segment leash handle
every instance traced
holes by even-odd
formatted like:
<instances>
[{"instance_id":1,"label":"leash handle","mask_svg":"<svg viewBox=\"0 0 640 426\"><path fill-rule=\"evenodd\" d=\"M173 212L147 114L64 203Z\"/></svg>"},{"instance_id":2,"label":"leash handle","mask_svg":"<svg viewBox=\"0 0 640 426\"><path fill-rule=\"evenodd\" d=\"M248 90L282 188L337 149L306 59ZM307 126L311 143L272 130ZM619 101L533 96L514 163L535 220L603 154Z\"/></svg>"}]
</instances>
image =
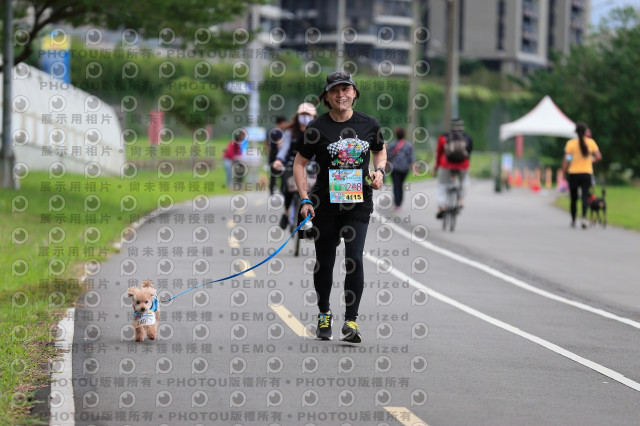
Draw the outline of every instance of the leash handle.
<instances>
[{"instance_id":1,"label":"leash handle","mask_svg":"<svg viewBox=\"0 0 640 426\"><path fill-rule=\"evenodd\" d=\"M281 251L296 233L310 220L312 214L308 214L306 218L300 223L294 231L289 237L276 251L266 258L259 263L247 269L232 275L212 281L191 288L183 291L180 293L166 300L161 300L162 303L168 303L183 294L206 285L230 279L236 277L254 269L260 266L272 258Z\"/></svg>"}]
</instances>

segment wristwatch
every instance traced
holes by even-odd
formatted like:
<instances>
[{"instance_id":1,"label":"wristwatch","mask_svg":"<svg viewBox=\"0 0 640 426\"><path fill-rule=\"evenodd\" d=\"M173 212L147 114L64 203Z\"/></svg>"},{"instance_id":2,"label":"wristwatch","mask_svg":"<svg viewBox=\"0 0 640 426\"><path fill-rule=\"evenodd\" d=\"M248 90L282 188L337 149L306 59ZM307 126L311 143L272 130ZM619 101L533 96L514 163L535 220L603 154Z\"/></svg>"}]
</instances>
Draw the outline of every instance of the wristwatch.
<instances>
[{"instance_id":1,"label":"wristwatch","mask_svg":"<svg viewBox=\"0 0 640 426\"><path fill-rule=\"evenodd\" d=\"M378 168L374 171L378 171L382 172L384 178L386 175L386 173L384 169L382 168Z\"/></svg>"}]
</instances>

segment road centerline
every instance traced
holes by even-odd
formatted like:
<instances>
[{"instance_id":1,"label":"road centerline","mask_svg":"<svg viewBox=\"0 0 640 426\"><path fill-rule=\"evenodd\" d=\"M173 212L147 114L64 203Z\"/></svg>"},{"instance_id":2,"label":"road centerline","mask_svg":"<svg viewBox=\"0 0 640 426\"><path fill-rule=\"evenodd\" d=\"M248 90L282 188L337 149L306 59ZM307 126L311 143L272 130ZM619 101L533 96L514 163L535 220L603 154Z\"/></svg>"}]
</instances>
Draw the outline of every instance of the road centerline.
<instances>
[{"instance_id":1,"label":"road centerline","mask_svg":"<svg viewBox=\"0 0 640 426\"><path fill-rule=\"evenodd\" d=\"M427 423L415 415L412 411L405 407L386 407L385 405L384 409L390 414L399 422L404 426L428 426Z\"/></svg>"},{"instance_id":2,"label":"road centerline","mask_svg":"<svg viewBox=\"0 0 640 426\"><path fill-rule=\"evenodd\" d=\"M311 338L315 337L314 334L309 331L288 309L282 305L274 305L270 304L269 306L282 320L295 333L300 337L307 338Z\"/></svg>"}]
</instances>

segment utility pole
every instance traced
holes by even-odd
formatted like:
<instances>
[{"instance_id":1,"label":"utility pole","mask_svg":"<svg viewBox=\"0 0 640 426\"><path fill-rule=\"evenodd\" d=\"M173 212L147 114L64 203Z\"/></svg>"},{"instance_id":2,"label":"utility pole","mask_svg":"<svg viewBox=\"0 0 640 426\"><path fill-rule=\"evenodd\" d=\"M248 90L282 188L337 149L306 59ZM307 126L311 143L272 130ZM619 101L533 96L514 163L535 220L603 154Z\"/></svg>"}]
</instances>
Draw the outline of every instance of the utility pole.
<instances>
[{"instance_id":1,"label":"utility pole","mask_svg":"<svg viewBox=\"0 0 640 426\"><path fill-rule=\"evenodd\" d=\"M340 70L342 69L344 54L344 48L343 33L345 26L346 4L346 0L338 0L337 20L336 33L337 37L336 42L336 70Z\"/></svg>"},{"instance_id":2,"label":"utility pole","mask_svg":"<svg viewBox=\"0 0 640 426\"><path fill-rule=\"evenodd\" d=\"M459 75L458 42L458 24L459 13L458 8L459 4L459 0L445 0L447 3L447 9L448 13L447 18L448 27L447 36L447 61L446 84L446 91L443 118L443 130L447 131L450 127L451 119L458 117L458 83Z\"/></svg>"},{"instance_id":3,"label":"utility pole","mask_svg":"<svg viewBox=\"0 0 640 426\"><path fill-rule=\"evenodd\" d=\"M419 2L419 0L412 0L412 11L413 21L412 25L413 43L410 52L410 64L412 68L409 78L408 114L408 128L407 134L413 136L415 128L417 127L417 112L413 101L417 93L418 78L416 74L416 65L419 58L418 50L422 48L421 43L418 43L416 39L416 33L421 16Z\"/></svg>"},{"instance_id":4,"label":"utility pole","mask_svg":"<svg viewBox=\"0 0 640 426\"><path fill-rule=\"evenodd\" d=\"M13 171L15 163L15 156L12 145L12 79L14 55L13 50L13 15L12 0L4 0L4 10L5 8L3 34L4 38L3 49L3 62L4 66L3 77L3 105L2 118L3 122L2 141L2 148L0 154L0 165L2 184L2 188L19 189L19 181L13 176Z\"/></svg>"},{"instance_id":5,"label":"utility pole","mask_svg":"<svg viewBox=\"0 0 640 426\"><path fill-rule=\"evenodd\" d=\"M249 59L249 76L250 82L249 95L248 124L253 127L258 125L258 118L260 106L259 83L263 79L261 64L257 56L258 50L264 47L256 38L247 45L251 52ZM259 20L260 18L258 8L257 6L253 5L251 9L251 31L257 31L259 26Z\"/></svg>"}]
</instances>

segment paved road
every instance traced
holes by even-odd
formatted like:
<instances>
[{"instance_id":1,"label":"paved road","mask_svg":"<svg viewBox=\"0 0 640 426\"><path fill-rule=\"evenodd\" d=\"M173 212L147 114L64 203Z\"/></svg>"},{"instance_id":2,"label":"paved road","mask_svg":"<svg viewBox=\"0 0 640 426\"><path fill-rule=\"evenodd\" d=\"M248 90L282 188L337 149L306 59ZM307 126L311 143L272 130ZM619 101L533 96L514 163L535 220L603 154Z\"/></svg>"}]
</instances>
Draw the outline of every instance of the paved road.
<instances>
[{"instance_id":1,"label":"paved road","mask_svg":"<svg viewBox=\"0 0 640 426\"><path fill-rule=\"evenodd\" d=\"M129 302L123 295L129 285L150 277L163 295L176 294L191 286L232 274L265 258L288 237L277 226L281 206L258 193L215 198L204 204L190 203L156 214L124 242L121 252L104 264L76 312L73 364L76 425L193 425L420 424L635 424L640 416L640 372L637 274L640 235L612 228L583 231L568 228L568 214L551 207L552 194L534 194L521 190L495 195L489 182L474 182L456 233L443 232L434 217L432 182L411 185L404 211L389 210L390 190L377 193L378 209L370 227L366 248L366 286L358 320L365 340L359 345L317 341L306 336L315 329L312 244L303 241L301 257L294 257L289 246L273 260L242 277L192 291L163 306L159 341L133 342ZM332 304L334 313L341 314L342 264L336 266Z\"/></svg>"}]
</instances>

